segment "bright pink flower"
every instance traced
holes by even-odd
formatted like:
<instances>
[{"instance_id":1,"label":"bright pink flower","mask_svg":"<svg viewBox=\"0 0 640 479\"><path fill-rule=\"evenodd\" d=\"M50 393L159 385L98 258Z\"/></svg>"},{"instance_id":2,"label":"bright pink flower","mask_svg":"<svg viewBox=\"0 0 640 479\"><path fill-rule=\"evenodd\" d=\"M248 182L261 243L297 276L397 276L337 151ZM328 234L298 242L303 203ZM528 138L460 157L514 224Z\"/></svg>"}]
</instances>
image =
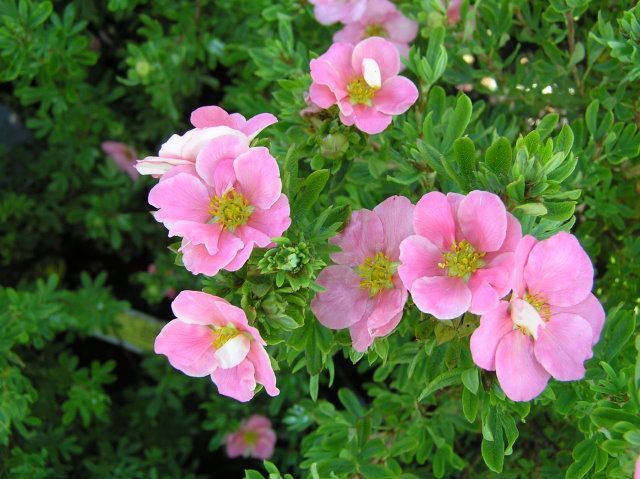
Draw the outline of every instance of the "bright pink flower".
<instances>
[{"instance_id":1,"label":"bright pink flower","mask_svg":"<svg viewBox=\"0 0 640 479\"><path fill-rule=\"evenodd\" d=\"M344 43L334 43L328 51L310 63L312 82L309 93L311 101L320 107L326 109L337 103L340 110L340 119L346 125L352 125L369 134L381 133L391 122L392 116L404 113L417 100L418 92L416 87L409 79L398 75L400 68L400 60L398 52L392 43L380 37L373 37L362 41L355 46Z\"/></svg>"},{"instance_id":2,"label":"bright pink flower","mask_svg":"<svg viewBox=\"0 0 640 479\"><path fill-rule=\"evenodd\" d=\"M492 310L510 290L514 251L522 235L520 224L514 216L507 212L503 203L497 195L483 191L473 191L465 196L452 193L445 195L439 192L432 192L424 195L414 208L413 223L416 234L405 239L400 246L400 259L399 274L405 286L410 291L415 304L421 311L431 314L439 319L453 319L468 311L479 314Z\"/></svg>"},{"instance_id":3,"label":"bright pink flower","mask_svg":"<svg viewBox=\"0 0 640 479\"><path fill-rule=\"evenodd\" d=\"M471 336L471 351L475 364L487 370L495 370L502 389L508 397L515 401L528 401L541 394L551 376L561 381L581 380L585 373L583 363L592 356L592 347L599 339L605 317L602 306L591 292L593 281L593 268L588 256L573 235L562 232L540 242L530 236L525 236L519 243L515 253L513 281L513 293L509 302L503 301L493 310L483 315L479 327Z\"/></svg>"},{"instance_id":4,"label":"bright pink flower","mask_svg":"<svg viewBox=\"0 0 640 479\"><path fill-rule=\"evenodd\" d=\"M171 305L176 318L165 325L155 340L155 352L166 356L173 367L192 377L203 377L209 375L218 388L220 394L245 402L253 398L257 383L262 384L269 396L277 396L279 392L269 357L264 348L265 343L257 329L250 326L243 310L230 304L224 299L200 291L181 291Z\"/></svg>"},{"instance_id":5,"label":"bright pink flower","mask_svg":"<svg viewBox=\"0 0 640 479\"><path fill-rule=\"evenodd\" d=\"M231 458L242 456L245 457L251 457L263 460L269 459L273 454L276 441L276 435L268 418L260 415L252 415L247 419L242 421L238 430L229 434L225 438L227 455Z\"/></svg>"},{"instance_id":6,"label":"bright pink flower","mask_svg":"<svg viewBox=\"0 0 640 479\"><path fill-rule=\"evenodd\" d=\"M271 246L271 238L280 236L291 224L289 204L287 197L281 193L282 186L277 162L265 147L249 148L244 140L235 136L221 136L210 141L197 156L194 167L179 166L163 176L161 180L149 193L149 203L160 209L153 215L168 228L170 236L179 236L183 238L180 250L183 255L182 259L186 269L195 274L216 275L220 269L235 271L244 266L255 245L262 248Z\"/></svg>"},{"instance_id":7,"label":"bright pink flower","mask_svg":"<svg viewBox=\"0 0 640 479\"><path fill-rule=\"evenodd\" d=\"M350 23L358 20L362 15L367 7L367 0L308 0L314 7L314 13L317 20L321 23L327 25L338 22L345 23Z\"/></svg>"},{"instance_id":8,"label":"bright pink flower","mask_svg":"<svg viewBox=\"0 0 640 479\"><path fill-rule=\"evenodd\" d=\"M182 135L173 135L162 146L159 152L159 156L150 156L137 162L136 169L143 175L149 174L158 177L162 175L177 165L193 165L199 153L212 139L224 136L234 136L248 145L251 140L263 129L277 122L276 117L268 113L262 113L248 120L239 113L228 114L225 110L216 106L205 106L197 109L191 113L191 122L195 128L188 131Z\"/></svg>"},{"instance_id":9,"label":"bright pink flower","mask_svg":"<svg viewBox=\"0 0 640 479\"><path fill-rule=\"evenodd\" d=\"M139 174L135 167L135 163L138 159L137 153L135 149L128 145L120 142L106 141L101 144L102 151L111 158L118 168L128 174L133 181L137 181Z\"/></svg>"},{"instance_id":10,"label":"bright pink flower","mask_svg":"<svg viewBox=\"0 0 640 479\"><path fill-rule=\"evenodd\" d=\"M347 23L343 28L334 34L333 41L355 44L368 37L381 37L385 38L395 45L402 57L408 57L409 49L409 43L414 40L418 32L418 23L407 18L389 0L369 0L365 11L357 21Z\"/></svg>"},{"instance_id":11,"label":"bright pink flower","mask_svg":"<svg viewBox=\"0 0 640 479\"><path fill-rule=\"evenodd\" d=\"M407 198L400 196L392 196L381 203L372 211L364 209L353 212L348 226L330 241L343 249L338 253L331 254L331 258L337 264L324 268L316 282L326 290L316 295L311 304L311 309L322 325L332 329L350 328L354 350L365 352L375 338L389 334L399 323L408 294L396 272L400 242L414 231L411 223L413 206Z\"/></svg>"}]
</instances>

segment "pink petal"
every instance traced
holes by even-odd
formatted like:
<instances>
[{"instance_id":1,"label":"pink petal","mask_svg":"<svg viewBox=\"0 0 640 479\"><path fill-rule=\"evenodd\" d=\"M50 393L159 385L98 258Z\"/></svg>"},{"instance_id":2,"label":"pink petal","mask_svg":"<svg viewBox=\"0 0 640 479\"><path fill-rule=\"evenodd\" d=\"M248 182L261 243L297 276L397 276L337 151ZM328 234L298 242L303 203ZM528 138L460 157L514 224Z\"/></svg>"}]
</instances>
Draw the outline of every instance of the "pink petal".
<instances>
[{"instance_id":1,"label":"pink petal","mask_svg":"<svg viewBox=\"0 0 640 479\"><path fill-rule=\"evenodd\" d=\"M408 79L402 76L395 76L386 80L380 89L376 93L373 100L376 109L381 112L390 115L398 115L403 113L409 109L416 101L418 97L418 90L414 83Z\"/></svg>"},{"instance_id":2,"label":"pink petal","mask_svg":"<svg viewBox=\"0 0 640 479\"><path fill-rule=\"evenodd\" d=\"M522 228L519 222L515 216L508 212L507 213L507 226L505 238L503 243L501 247L498 251L499 253L508 252L514 252L522 238Z\"/></svg>"},{"instance_id":3,"label":"pink petal","mask_svg":"<svg viewBox=\"0 0 640 479\"><path fill-rule=\"evenodd\" d=\"M414 233L413 228L413 211L414 207L406 197L402 196L391 196L375 207L373 211L380 219L383 229L385 240L383 248L387 256L395 262L399 257L400 252L399 248L400 244L405 238Z\"/></svg>"},{"instance_id":4,"label":"pink petal","mask_svg":"<svg viewBox=\"0 0 640 479\"><path fill-rule=\"evenodd\" d=\"M593 333L587 321L579 316L572 314L562 313L553 316L543 327L538 328L538 337L535 343L534 349L537 360L554 378L563 381L577 380L583 378L585 373L583 362L592 357L592 343Z\"/></svg>"},{"instance_id":5,"label":"pink petal","mask_svg":"<svg viewBox=\"0 0 640 479\"><path fill-rule=\"evenodd\" d=\"M532 236L526 235L519 241L514 254L514 259L513 276L512 280L513 284L513 290L516 296L521 297L526 293L526 284L524 278L524 273L528 258L532 248L539 242Z\"/></svg>"},{"instance_id":6,"label":"pink petal","mask_svg":"<svg viewBox=\"0 0 640 479\"><path fill-rule=\"evenodd\" d=\"M355 266L362 264L367 257L372 257L383 249L385 237L383 226L379 216L370 210L363 209L352 212L349 222L343 231L329 240L333 244L341 248L341 252L331 253L331 259L336 263L344 265Z\"/></svg>"},{"instance_id":7,"label":"pink petal","mask_svg":"<svg viewBox=\"0 0 640 479\"><path fill-rule=\"evenodd\" d=\"M467 286L460 278L445 276L440 276L436 277L423 277L414 281L410 290L414 302L419 309L424 312L432 315L439 319L452 319L458 317L467 311L471 304L472 297L471 292Z\"/></svg>"},{"instance_id":8,"label":"pink petal","mask_svg":"<svg viewBox=\"0 0 640 479\"><path fill-rule=\"evenodd\" d=\"M144 175L149 175L160 176L166 173L177 165L189 165L193 162L187 160L159 157L149 156L136 162L135 167L139 174Z\"/></svg>"},{"instance_id":9,"label":"pink petal","mask_svg":"<svg viewBox=\"0 0 640 479\"><path fill-rule=\"evenodd\" d=\"M252 456L258 459L265 460L270 458L273 454L275 448L276 438L275 432L271 430L267 430L262 433L257 442L253 447L253 451Z\"/></svg>"},{"instance_id":10,"label":"pink petal","mask_svg":"<svg viewBox=\"0 0 640 479\"><path fill-rule=\"evenodd\" d=\"M205 128L215 126L226 126L233 127L232 123L227 112L218 106L205 106L195 109L191 114L190 120L193 126L197 128Z\"/></svg>"},{"instance_id":11,"label":"pink petal","mask_svg":"<svg viewBox=\"0 0 640 479\"><path fill-rule=\"evenodd\" d=\"M246 421L245 426L247 430L255 430L263 428L267 429L271 429L271 421L266 417L258 414L254 414Z\"/></svg>"},{"instance_id":12,"label":"pink petal","mask_svg":"<svg viewBox=\"0 0 640 479\"><path fill-rule=\"evenodd\" d=\"M477 190L469 193L460 203L457 214L457 218L464 236L476 249L482 252L492 252L500 249L506 237L507 223L506 209L501 199L495 194Z\"/></svg>"},{"instance_id":13,"label":"pink petal","mask_svg":"<svg viewBox=\"0 0 640 479\"><path fill-rule=\"evenodd\" d=\"M156 220L162 222L169 228L173 223L183 220L205 223L211 217L208 212L209 202L209 194L206 187L200 180L193 176L186 173L182 173L157 184L150 190L148 200L151 205L159 209L154 215Z\"/></svg>"},{"instance_id":14,"label":"pink petal","mask_svg":"<svg viewBox=\"0 0 640 479\"><path fill-rule=\"evenodd\" d=\"M340 42L355 45L364 38L364 30L365 26L360 22L343 25L345 26L336 32L333 37L333 42L336 43Z\"/></svg>"},{"instance_id":15,"label":"pink petal","mask_svg":"<svg viewBox=\"0 0 640 479\"><path fill-rule=\"evenodd\" d=\"M439 192L431 192L424 195L417 203L414 212L414 218L413 223L416 234L423 236L442 251L448 251L455 238L455 224L450 203L445 195Z\"/></svg>"},{"instance_id":16,"label":"pink petal","mask_svg":"<svg viewBox=\"0 0 640 479\"><path fill-rule=\"evenodd\" d=\"M367 318L365 313L368 329L381 328L394 318L397 314L402 313L403 309L408 297L408 291L404 288L391 288L380 291L376 296L375 295L373 309Z\"/></svg>"},{"instance_id":17,"label":"pink petal","mask_svg":"<svg viewBox=\"0 0 640 479\"><path fill-rule=\"evenodd\" d=\"M192 244L184 239L181 249L183 256L183 262L187 270L194 274L204 274L212 277L233 260L237 254L244 246L242 241L226 230L222 230L218 242L218 252L214 255L210 255L203 245Z\"/></svg>"},{"instance_id":18,"label":"pink petal","mask_svg":"<svg viewBox=\"0 0 640 479\"><path fill-rule=\"evenodd\" d=\"M383 113L379 112L372 107L369 107L365 105L358 104L353 106L353 113L355 126L362 131L368 134L377 134L385 130L390 124L392 120L392 117Z\"/></svg>"},{"instance_id":19,"label":"pink petal","mask_svg":"<svg viewBox=\"0 0 640 479\"><path fill-rule=\"evenodd\" d=\"M169 228L169 236L179 236L185 238L189 243L196 244L201 244L205 246L208 253L214 256L218 251L218 240L221 233L221 229L219 225L206 223L198 223L191 221L178 221Z\"/></svg>"},{"instance_id":20,"label":"pink petal","mask_svg":"<svg viewBox=\"0 0 640 479\"><path fill-rule=\"evenodd\" d=\"M262 345L255 342L253 342L247 358L253 364L255 371L255 378L258 383L263 385L267 394L273 397L278 395L280 391L276 386L276 377L274 372L268 355Z\"/></svg>"},{"instance_id":21,"label":"pink petal","mask_svg":"<svg viewBox=\"0 0 640 479\"><path fill-rule=\"evenodd\" d=\"M244 134L234 129L224 126L218 126L202 129L197 129L191 130L184 135L184 143L181 148L180 157L184 159L195 160L200 152L205 148L210 141L218 137L227 136L237 137L246 141L249 141Z\"/></svg>"},{"instance_id":22,"label":"pink petal","mask_svg":"<svg viewBox=\"0 0 640 479\"><path fill-rule=\"evenodd\" d=\"M491 371L495 370L495 356L498 345L501 339L508 333L513 330L513 323L508 312L509 303L505 301L501 301L496 308L489 312L482 315L480 319L480 325L473 333L470 340L470 347L474 363L483 369Z\"/></svg>"},{"instance_id":23,"label":"pink petal","mask_svg":"<svg viewBox=\"0 0 640 479\"><path fill-rule=\"evenodd\" d=\"M215 193L219 195L225 191L218 191L220 180L216 181L216 175L218 168L221 164L232 160L249 150L247 137L241 138L234 136L226 135L210 140L197 156L196 163L196 170L199 176L210 186L218 186Z\"/></svg>"},{"instance_id":24,"label":"pink petal","mask_svg":"<svg viewBox=\"0 0 640 479\"><path fill-rule=\"evenodd\" d=\"M254 375L255 372L253 364L249 361L245 361L233 368L227 369L216 369L211 375L213 382L217 385L219 393L237 400L241 402L246 402L253 398L256 385L256 381Z\"/></svg>"},{"instance_id":25,"label":"pink petal","mask_svg":"<svg viewBox=\"0 0 640 479\"><path fill-rule=\"evenodd\" d=\"M247 225L256 230L271 238L279 237L288 229L291 223L290 212L290 207L288 198L282 194L278 199L269 209L265 210L257 208L253 211L247 223ZM267 246L259 243L261 247Z\"/></svg>"},{"instance_id":26,"label":"pink petal","mask_svg":"<svg viewBox=\"0 0 640 479\"><path fill-rule=\"evenodd\" d=\"M588 256L574 236L565 232L560 232L549 238L541 241L532 248L524 272L524 277L530 292L541 295L549 304L560 306L569 306L577 304L585 299L589 294L593 285L593 267Z\"/></svg>"},{"instance_id":27,"label":"pink petal","mask_svg":"<svg viewBox=\"0 0 640 479\"><path fill-rule=\"evenodd\" d=\"M384 24L385 28L389 34L389 38L394 42L403 43L411 43L416 38L418 31L418 23L410 19L398 12L398 14L390 16L390 19L386 20Z\"/></svg>"},{"instance_id":28,"label":"pink petal","mask_svg":"<svg viewBox=\"0 0 640 479\"><path fill-rule=\"evenodd\" d=\"M440 250L427 239L422 236L413 235L406 238L400 245L400 264L398 268L398 273L406 289L411 289L415 280L422 277L426 277L443 276L444 270L438 267L438 263L442 261L442 254Z\"/></svg>"},{"instance_id":29,"label":"pink petal","mask_svg":"<svg viewBox=\"0 0 640 479\"><path fill-rule=\"evenodd\" d=\"M351 58L354 46L344 43L333 43L327 52L316 59L310 61L310 67L311 77L314 82L325 85L331 89L338 98L343 98L346 94L346 85L353 75L351 67Z\"/></svg>"},{"instance_id":30,"label":"pink petal","mask_svg":"<svg viewBox=\"0 0 640 479\"><path fill-rule=\"evenodd\" d=\"M513 261L514 253L502 253L482 268L474 272L469 279L468 285L473 294L472 304L470 310L473 314L483 314L493 309L497 304L499 299L503 297L509 292L512 281Z\"/></svg>"},{"instance_id":31,"label":"pink petal","mask_svg":"<svg viewBox=\"0 0 640 479\"><path fill-rule=\"evenodd\" d=\"M370 301L368 291L359 286L360 278L351 268L339 265L327 267L321 271L316 282L326 290L317 294L311 303L311 310L318 319L325 327L333 329L341 329L349 327L359 321L363 316Z\"/></svg>"},{"instance_id":32,"label":"pink petal","mask_svg":"<svg viewBox=\"0 0 640 479\"><path fill-rule=\"evenodd\" d=\"M270 154L268 149L264 147L251 148L251 149L237 157L234 161L234 168L238 183L238 189L245 197L251 205L263 209L268 209L280 198L282 187L278 165L275 159Z\"/></svg>"},{"instance_id":33,"label":"pink petal","mask_svg":"<svg viewBox=\"0 0 640 479\"><path fill-rule=\"evenodd\" d=\"M598 342L604 325L605 317L605 313L601 303L593 294L589 294L585 300L575 305L567 307L562 307L553 305L551 309L553 315L561 313L568 313L578 315L587 321L591 327L593 335L592 342L594 345Z\"/></svg>"},{"instance_id":34,"label":"pink petal","mask_svg":"<svg viewBox=\"0 0 640 479\"><path fill-rule=\"evenodd\" d=\"M353 52L351 60L351 66L356 75L362 76L362 65L365 58L371 58L379 65L383 82L392 77L398 74L401 65L398 51L392 43L380 37L372 37L364 40L359 43L353 48Z\"/></svg>"},{"instance_id":35,"label":"pink petal","mask_svg":"<svg viewBox=\"0 0 640 479\"><path fill-rule=\"evenodd\" d=\"M243 432L238 431L233 433L229 434L225 437L226 449L227 456L230 458L234 458L242 456L246 452L247 446L244 441Z\"/></svg>"},{"instance_id":36,"label":"pink petal","mask_svg":"<svg viewBox=\"0 0 640 479\"><path fill-rule=\"evenodd\" d=\"M273 115L269 113L260 113L247 121L245 125L241 130L244 133L251 139L252 139L264 129L271 125L277 123L277 118Z\"/></svg>"},{"instance_id":37,"label":"pink petal","mask_svg":"<svg viewBox=\"0 0 640 479\"><path fill-rule=\"evenodd\" d=\"M174 319L165 325L155 340L154 349L155 353L165 355L173 367L192 377L203 377L212 373L217 368L217 361L214 356L212 331L207 327L196 324L188 324L177 319Z\"/></svg>"},{"instance_id":38,"label":"pink petal","mask_svg":"<svg viewBox=\"0 0 640 479\"><path fill-rule=\"evenodd\" d=\"M225 326L230 322L241 327L248 324L243 310L231 305L225 300L219 297L199 291L194 291L186 290L179 293L173 301L171 306L174 314L184 323L200 325L208 325Z\"/></svg>"},{"instance_id":39,"label":"pink petal","mask_svg":"<svg viewBox=\"0 0 640 479\"><path fill-rule=\"evenodd\" d=\"M333 92L328 86L317 83L312 83L310 87L309 94L310 100L319 107L325 109L329 108L337 102L336 96Z\"/></svg>"},{"instance_id":40,"label":"pink petal","mask_svg":"<svg viewBox=\"0 0 640 479\"><path fill-rule=\"evenodd\" d=\"M528 401L543 393L550 376L535 358L533 341L517 329L508 333L500 340L495 356L496 373L500 384L507 397L514 401Z\"/></svg>"}]
</instances>

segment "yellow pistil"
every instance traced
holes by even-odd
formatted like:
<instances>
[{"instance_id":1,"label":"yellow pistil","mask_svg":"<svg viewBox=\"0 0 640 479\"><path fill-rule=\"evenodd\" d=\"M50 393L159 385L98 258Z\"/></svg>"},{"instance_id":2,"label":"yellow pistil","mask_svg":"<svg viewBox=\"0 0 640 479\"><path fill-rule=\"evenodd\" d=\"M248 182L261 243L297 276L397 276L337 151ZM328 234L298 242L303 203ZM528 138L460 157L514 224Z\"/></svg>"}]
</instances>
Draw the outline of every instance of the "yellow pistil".
<instances>
[{"instance_id":1,"label":"yellow pistil","mask_svg":"<svg viewBox=\"0 0 640 479\"><path fill-rule=\"evenodd\" d=\"M260 437L256 431L247 431L243 433L243 438L246 445L251 446L255 445Z\"/></svg>"},{"instance_id":2,"label":"yellow pistil","mask_svg":"<svg viewBox=\"0 0 640 479\"><path fill-rule=\"evenodd\" d=\"M393 275L397 265L388 259L384 253L380 252L372 257L367 257L363 263L356 268L358 275L362 278L359 284L361 288L369 290L371 296L374 296L383 290L393 288Z\"/></svg>"},{"instance_id":3,"label":"yellow pistil","mask_svg":"<svg viewBox=\"0 0 640 479\"><path fill-rule=\"evenodd\" d=\"M549 304L542 298L540 296L531 294L527 292L524 294L522 299L534 307L540 316L544 321L549 321L551 314L551 309Z\"/></svg>"},{"instance_id":4,"label":"yellow pistil","mask_svg":"<svg viewBox=\"0 0 640 479\"><path fill-rule=\"evenodd\" d=\"M361 78L351 81L347 86L347 90L351 104L362 104L371 106L373 96L379 88L369 85Z\"/></svg>"},{"instance_id":5,"label":"yellow pistil","mask_svg":"<svg viewBox=\"0 0 640 479\"><path fill-rule=\"evenodd\" d=\"M387 32L384 27L380 24L369 24L365 29L365 30L364 34L366 38L375 36L380 37L385 37L387 36Z\"/></svg>"},{"instance_id":6,"label":"yellow pistil","mask_svg":"<svg viewBox=\"0 0 640 479\"><path fill-rule=\"evenodd\" d=\"M232 231L237 227L246 223L251 215L253 208L244 197L242 194L234 190L230 190L219 197L216 196L211 199L208 212L212 217L212 221L220 224L222 227Z\"/></svg>"},{"instance_id":7,"label":"yellow pistil","mask_svg":"<svg viewBox=\"0 0 640 479\"><path fill-rule=\"evenodd\" d=\"M466 240L458 241L453 241L449 252L443 254L443 262L438 263L438 267L446 270L448 276L463 278L464 280L468 280L470 275L478 269L485 265L483 259L485 252L476 251L472 245Z\"/></svg>"},{"instance_id":8,"label":"yellow pistil","mask_svg":"<svg viewBox=\"0 0 640 479\"><path fill-rule=\"evenodd\" d=\"M241 333L233 324L228 324L227 326L219 327L212 330L213 338L213 345L216 350L221 348L230 340L237 336Z\"/></svg>"}]
</instances>

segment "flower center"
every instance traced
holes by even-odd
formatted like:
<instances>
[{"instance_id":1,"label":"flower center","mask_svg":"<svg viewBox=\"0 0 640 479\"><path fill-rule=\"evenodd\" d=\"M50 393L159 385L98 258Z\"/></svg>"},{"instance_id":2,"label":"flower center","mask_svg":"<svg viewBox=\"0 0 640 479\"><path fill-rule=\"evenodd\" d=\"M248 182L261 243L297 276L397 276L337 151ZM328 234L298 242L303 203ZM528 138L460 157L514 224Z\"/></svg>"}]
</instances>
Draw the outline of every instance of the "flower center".
<instances>
[{"instance_id":1,"label":"flower center","mask_svg":"<svg viewBox=\"0 0 640 479\"><path fill-rule=\"evenodd\" d=\"M372 257L367 257L363 263L356 268L358 275L362 278L359 284L361 288L370 290L371 296L375 296L384 289L390 289L394 287L393 282L393 275L397 265L388 259L384 253L380 252Z\"/></svg>"},{"instance_id":2,"label":"flower center","mask_svg":"<svg viewBox=\"0 0 640 479\"><path fill-rule=\"evenodd\" d=\"M244 441L247 446L252 446L256 444L259 438L258 432L254 431L247 431L243 433L243 437Z\"/></svg>"},{"instance_id":3,"label":"flower center","mask_svg":"<svg viewBox=\"0 0 640 479\"><path fill-rule=\"evenodd\" d=\"M219 223L223 227L232 231L237 227L246 223L251 215L253 208L248 202L242 194L232 189L221 196L214 196L211 200L209 205L208 212L212 217L213 222Z\"/></svg>"},{"instance_id":4,"label":"flower center","mask_svg":"<svg viewBox=\"0 0 640 479\"><path fill-rule=\"evenodd\" d=\"M523 296L523 300L527 302L532 306L533 306L540 316L545 322L548 322L551 316L551 309L549 304L541 297L537 295L531 294L527 292Z\"/></svg>"},{"instance_id":5,"label":"flower center","mask_svg":"<svg viewBox=\"0 0 640 479\"><path fill-rule=\"evenodd\" d=\"M371 37L376 36L381 37L385 37L387 36L387 32L383 25L379 24L370 24L365 28L365 32L364 33L365 37Z\"/></svg>"},{"instance_id":6,"label":"flower center","mask_svg":"<svg viewBox=\"0 0 640 479\"><path fill-rule=\"evenodd\" d=\"M233 324L229 324L225 326L213 329L213 345L216 350L220 349L230 340L234 338L240 334L240 332Z\"/></svg>"},{"instance_id":7,"label":"flower center","mask_svg":"<svg viewBox=\"0 0 640 479\"><path fill-rule=\"evenodd\" d=\"M352 80L347 86L347 90L351 104L363 104L371 106L373 96L379 88L374 86L370 86L363 78Z\"/></svg>"},{"instance_id":8,"label":"flower center","mask_svg":"<svg viewBox=\"0 0 640 479\"><path fill-rule=\"evenodd\" d=\"M478 269L484 266L483 258L486 254L483 252L476 251L472 245L466 239L458 242L454 241L450 247L450 251L443 254L443 262L438 263L438 267L447 271L448 276L459 277L468 280L469 276Z\"/></svg>"}]
</instances>

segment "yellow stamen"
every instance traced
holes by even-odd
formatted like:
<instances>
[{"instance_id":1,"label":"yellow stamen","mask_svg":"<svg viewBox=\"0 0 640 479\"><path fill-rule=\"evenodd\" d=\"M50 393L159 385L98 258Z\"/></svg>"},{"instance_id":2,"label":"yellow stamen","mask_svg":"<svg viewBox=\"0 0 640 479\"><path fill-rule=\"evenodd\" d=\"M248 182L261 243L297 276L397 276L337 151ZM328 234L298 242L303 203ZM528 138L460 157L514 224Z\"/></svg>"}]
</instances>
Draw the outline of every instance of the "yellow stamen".
<instances>
[{"instance_id":1,"label":"yellow stamen","mask_svg":"<svg viewBox=\"0 0 640 479\"><path fill-rule=\"evenodd\" d=\"M242 194L234 190L230 190L219 197L216 196L211 199L208 212L212 217L213 222L219 223L223 227L232 231L237 227L246 223L251 215L253 208L244 197Z\"/></svg>"},{"instance_id":2,"label":"yellow stamen","mask_svg":"<svg viewBox=\"0 0 640 479\"><path fill-rule=\"evenodd\" d=\"M216 350L221 348L230 340L234 338L240 334L240 332L233 324L228 324L227 326L219 327L212 330L213 338L213 345Z\"/></svg>"},{"instance_id":3,"label":"yellow stamen","mask_svg":"<svg viewBox=\"0 0 640 479\"><path fill-rule=\"evenodd\" d=\"M396 268L396 264L389 260L384 253L380 252L372 257L367 257L363 263L356 268L356 271L362 279L359 284L361 288L369 290L372 297L383 290L393 288L393 275Z\"/></svg>"},{"instance_id":4,"label":"yellow stamen","mask_svg":"<svg viewBox=\"0 0 640 479\"><path fill-rule=\"evenodd\" d=\"M486 253L477 251L474 248L467 240L458 241L454 241L451 246L449 252L443 254L443 262L438 263L438 267L446 270L448 276L457 277L468 280L470 275L478 269L485 265L483 259Z\"/></svg>"},{"instance_id":5,"label":"yellow stamen","mask_svg":"<svg viewBox=\"0 0 640 479\"><path fill-rule=\"evenodd\" d=\"M243 438L246 445L251 446L255 445L260 437L256 431L247 431L243 433Z\"/></svg>"},{"instance_id":6,"label":"yellow stamen","mask_svg":"<svg viewBox=\"0 0 640 479\"><path fill-rule=\"evenodd\" d=\"M549 321L551 316L551 310L550 306L543 298L538 295L531 294L527 292L524 294L522 299L527 302L536 309L541 318L545 321Z\"/></svg>"},{"instance_id":7,"label":"yellow stamen","mask_svg":"<svg viewBox=\"0 0 640 479\"><path fill-rule=\"evenodd\" d=\"M380 37L385 37L387 36L387 32L385 28L380 24L369 24L365 29L365 30L364 34L366 38L375 36Z\"/></svg>"},{"instance_id":8,"label":"yellow stamen","mask_svg":"<svg viewBox=\"0 0 640 479\"><path fill-rule=\"evenodd\" d=\"M347 85L347 90L351 104L362 104L371 106L373 97L379 88L368 85L363 79L359 78L352 81Z\"/></svg>"}]
</instances>

